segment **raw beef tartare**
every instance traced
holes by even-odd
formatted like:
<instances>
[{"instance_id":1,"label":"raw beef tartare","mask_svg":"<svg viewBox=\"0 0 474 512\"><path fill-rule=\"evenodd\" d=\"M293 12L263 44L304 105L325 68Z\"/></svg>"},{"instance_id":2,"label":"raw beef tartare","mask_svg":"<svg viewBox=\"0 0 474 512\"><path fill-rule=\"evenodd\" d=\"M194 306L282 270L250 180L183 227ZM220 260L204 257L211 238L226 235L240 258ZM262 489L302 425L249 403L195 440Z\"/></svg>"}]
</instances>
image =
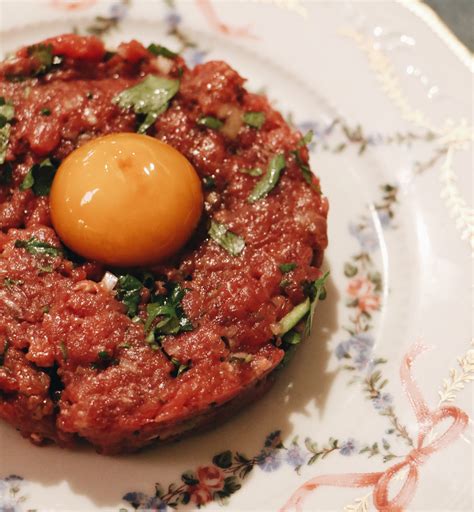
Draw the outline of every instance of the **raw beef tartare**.
<instances>
[{"instance_id":1,"label":"raw beef tartare","mask_svg":"<svg viewBox=\"0 0 474 512\"><path fill-rule=\"evenodd\" d=\"M270 377L310 327L314 306L324 292L320 268L327 243L326 222L328 205L308 164L308 138L293 130L265 97L246 91L243 78L225 62L213 61L188 69L180 56L159 45L143 46L136 41L121 44L114 52L106 51L100 39L66 34L22 49L0 66L0 416L37 444L51 440L65 447L86 439L104 454L136 450L156 440L171 439L219 420L263 392ZM199 224L182 250L161 264L148 268L114 268L81 258L62 243L51 223L49 193L57 167L73 150L95 138L111 133L140 131L173 146L189 160L201 179L205 205Z\"/></svg>"}]
</instances>

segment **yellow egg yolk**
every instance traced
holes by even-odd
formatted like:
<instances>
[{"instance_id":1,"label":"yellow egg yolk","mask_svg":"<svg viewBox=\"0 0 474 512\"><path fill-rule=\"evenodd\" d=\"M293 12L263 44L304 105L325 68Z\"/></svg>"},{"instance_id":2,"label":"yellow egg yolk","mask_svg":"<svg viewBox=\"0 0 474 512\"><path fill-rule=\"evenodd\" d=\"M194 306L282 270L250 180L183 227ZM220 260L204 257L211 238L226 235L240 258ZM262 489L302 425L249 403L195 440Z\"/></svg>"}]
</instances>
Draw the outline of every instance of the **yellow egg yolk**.
<instances>
[{"instance_id":1,"label":"yellow egg yolk","mask_svg":"<svg viewBox=\"0 0 474 512\"><path fill-rule=\"evenodd\" d=\"M54 228L66 246L85 258L120 267L151 265L162 262L177 252L189 238L198 223L202 210L203 199L200 179L189 161L179 152L169 145L149 136L130 133L120 133L100 137L85 144L74 151L62 162L55 176L50 195L51 217Z\"/></svg>"}]
</instances>

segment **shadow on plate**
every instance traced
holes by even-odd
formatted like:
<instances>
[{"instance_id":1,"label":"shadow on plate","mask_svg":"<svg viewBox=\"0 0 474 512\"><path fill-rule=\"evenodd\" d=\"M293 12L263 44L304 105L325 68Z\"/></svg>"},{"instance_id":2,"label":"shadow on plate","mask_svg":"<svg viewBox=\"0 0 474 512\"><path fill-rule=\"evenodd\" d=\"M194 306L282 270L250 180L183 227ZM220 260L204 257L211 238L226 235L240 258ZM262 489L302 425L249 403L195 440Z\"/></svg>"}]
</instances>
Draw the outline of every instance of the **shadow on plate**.
<instances>
[{"instance_id":1,"label":"shadow on plate","mask_svg":"<svg viewBox=\"0 0 474 512\"><path fill-rule=\"evenodd\" d=\"M294 434L294 414L310 417L310 409L317 409L320 417L324 418L326 402L335 374L327 371L327 365L330 354L327 348L327 343L338 328L337 307L340 296L331 278L327 284L327 299L317 306L312 336L298 348L293 359L278 375L275 383L264 397L224 424L211 431L195 435L173 444L151 447L137 454L112 457L104 457L87 448L70 451L54 447L36 448L26 441L20 440L16 432L6 426L0 438L0 452L2 456L2 466L32 482L38 483L47 488L65 481L74 494L81 496L78 500L78 507L115 507L120 506L123 495L129 492L142 492L154 495L154 483L158 482L167 487L172 482L180 484L182 471L210 464L214 455L225 450L238 451L251 458L257 456L262 450L266 436L276 430L281 430L282 438L290 441ZM50 499L47 508L71 508L70 502L64 502L56 491L49 493ZM35 507L42 508L47 505L27 502L28 508ZM310 436L313 432L298 432ZM242 483L249 481L251 474ZM86 500L81 506L80 499Z\"/></svg>"}]
</instances>

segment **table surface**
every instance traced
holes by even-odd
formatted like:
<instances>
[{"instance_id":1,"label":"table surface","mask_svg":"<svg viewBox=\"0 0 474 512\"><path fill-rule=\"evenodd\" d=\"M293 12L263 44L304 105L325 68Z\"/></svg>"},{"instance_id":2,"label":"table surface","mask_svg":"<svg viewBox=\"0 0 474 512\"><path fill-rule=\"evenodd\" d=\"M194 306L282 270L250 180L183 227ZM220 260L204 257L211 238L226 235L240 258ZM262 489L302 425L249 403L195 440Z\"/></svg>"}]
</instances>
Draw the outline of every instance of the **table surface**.
<instances>
[{"instance_id":1,"label":"table surface","mask_svg":"<svg viewBox=\"0 0 474 512\"><path fill-rule=\"evenodd\" d=\"M429 5L465 46L474 52L474 0L425 0L425 3Z\"/></svg>"}]
</instances>

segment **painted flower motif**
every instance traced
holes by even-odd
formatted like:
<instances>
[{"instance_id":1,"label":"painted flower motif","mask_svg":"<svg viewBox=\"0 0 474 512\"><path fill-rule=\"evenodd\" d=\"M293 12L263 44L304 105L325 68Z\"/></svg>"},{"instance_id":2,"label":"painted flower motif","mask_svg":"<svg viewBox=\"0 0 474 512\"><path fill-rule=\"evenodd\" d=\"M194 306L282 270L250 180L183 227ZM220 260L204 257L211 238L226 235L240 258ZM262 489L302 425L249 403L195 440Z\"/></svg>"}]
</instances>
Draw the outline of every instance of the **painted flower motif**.
<instances>
[{"instance_id":1,"label":"painted flower motif","mask_svg":"<svg viewBox=\"0 0 474 512\"><path fill-rule=\"evenodd\" d=\"M128 11L128 5L127 5L122 2L119 2L112 4L110 8L110 16L117 20L122 20L126 15Z\"/></svg>"},{"instance_id":2,"label":"painted flower motif","mask_svg":"<svg viewBox=\"0 0 474 512\"><path fill-rule=\"evenodd\" d=\"M153 496L148 499L144 504L142 508L148 512L165 512L168 508L166 504L159 497Z\"/></svg>"},{"instance_id":3,"label":"painted flower motif","mask_svg":"<svg viewBox=\"0 0 474 512\"><path fill-rule=\"evenodd\" d=\"M68 10L72 11L74 10L78 10L87 8L93 5L98 0L51 0L51 5L56 8Z\"/></svg>"},{"instance_id":4,"label":"painted flower motif","mask_svg":"<svg viewBox=\"0 0 474 512\"><path fill-rule=\"evenodd\" d=\"M176 29L181 22L182 18L181 17L177 12L173 11L172 11L167 15L165 16L164 21L170 31L172 31Z\"/></svg>"},{"instance_id":5,"label":"painted flower motif","mask_svg":"<svg viewBox=\"0 0 474 512\"><path fill-rule=\"evenodd\" d=\"M306 463L308 457L306 453L302 451L298 445L294 444L287 451L285 455L285 459L288 464L294 468L298 468Z\"/></svg>"},{"instance_id":6,"label":"painted flower motif","mask_svg":"<svg viewBox=\"0 0 474 512\"><path fill-rule=\"evenodd\" d=\"M199 485L189 486L187 489L190 497L190 501L199 507L208 503L213 500L213 495L211 490L206 486L201 484L197 484Z\"/></svg>"},{"instance_id":7,"label":"painted flower motif","mask_svg":"<svg viewBox=\"0 0 474 512\"><path fill-rule=\"evenodd\" d=\"M349 233L357 239L361 247L361 249L367 252L372 252L376 250L379 246L379 244L376 233L372 225L361 225L350 222L349 227Z\"/></svg>"},{"instance_id":8,"label":"painted flower motif","mask_svg":"<svg viewBox=\"0 0 474 512\"><path fill-rule=\"evenodd\" d=\"M197 471L197 476L199 481L201 485L210 489L219 490L223 488L224 484L224 475L223 471L214 465L209 466L199 467Z\"/></svg>"},{"instance_id":9,"label":"painted flower motif","mask_svg":"<svg viewBox=\"0 0 474 512\"><path fill-rule=\"evenodd\" d=\"M363 312L370 312L379 309L381 301L380 296L375 291L375 285L365 276L363 277L357 277L350 280L347 289L348 295L354 299L357 299L357 307Z\"/></svg>"},{"instance_id":10,"label":"painted flower motif","mask_svg":"<svg viewBox=\"0 0 474 512\"><path fill-rule=\"evenodd\" d=\"M278 454L276 450L272 450L264 449L260 454L257 459L257 463L260 468L264 471L268 472L272 472L276 470L280 467L281 463L281 459Z\"/></svg>"},{"instance_id":11,"label":"painted flower motif","mask_svg":"<svg viewBox=\"0 0 474 512\"><path fill-rule=\"evenodd\" d=\"M377 210L377 215L381 224L382 228L386 228L391 226L391 220L392 220L387 210L383 209L385 210Z\"/></svg>"},{"instance_id":12,"label":"painted flower motif","mask_svg":"<svg viewBox=\"0 0 474 512\"><path fill-rule=\"evenodd\" d=\"M182 54L185 59L186 63L189 67L193 67L204 62L207 54L207 51L202 50L194 48L189 48Z\"/></svg>"},{"instance_id":13,"label":"painted flower motif","mask_svg":"<svg viewBox=\"0 0 474 512\"><path fill-rule=\"evenodd\" d=\"M352 455L356 452L358 448L358 444L356 440L352 438L349 438L341 444L340 449L340 454L344 456L348 456Z\"/></svg>"},{"instance_id":14,"label":"painted flower motif","mask_svg":"<svg viewBox=\"0 0 474 512\"><path fill-rule=\"evenodd\" d=\"M364 333L352 335L349 339L338 344L335 350L335 355L339 360L346 359L350 359L355 368L360 371L366 368L371 360L371 356L374 340L371 335Z\"/></svg>"},{"instance_id":15,"label":"painted flower motif","mask_svg":"<svg viewBox=\"0 0 474 512\"><path fill-rule=\"evenodd\" d=\"M375 409L379 410L383 410L387 409L392 405L393 401L393 396L388 393L381 393L376 397L372 399L372 403Z\"/></svg>"},{"instance_id":16,"label":"painted flower motif","mask_svg":"<svg viewBox=\"0 0 474 512\"><path fill-rule=\"evenodd\" d=\"M10 475L0 480L0 512L20 512L24 508L20 505L27 497L20 495L21 485L24 479L22 477L15 475Z\"/></svg>"}]
</instances>

